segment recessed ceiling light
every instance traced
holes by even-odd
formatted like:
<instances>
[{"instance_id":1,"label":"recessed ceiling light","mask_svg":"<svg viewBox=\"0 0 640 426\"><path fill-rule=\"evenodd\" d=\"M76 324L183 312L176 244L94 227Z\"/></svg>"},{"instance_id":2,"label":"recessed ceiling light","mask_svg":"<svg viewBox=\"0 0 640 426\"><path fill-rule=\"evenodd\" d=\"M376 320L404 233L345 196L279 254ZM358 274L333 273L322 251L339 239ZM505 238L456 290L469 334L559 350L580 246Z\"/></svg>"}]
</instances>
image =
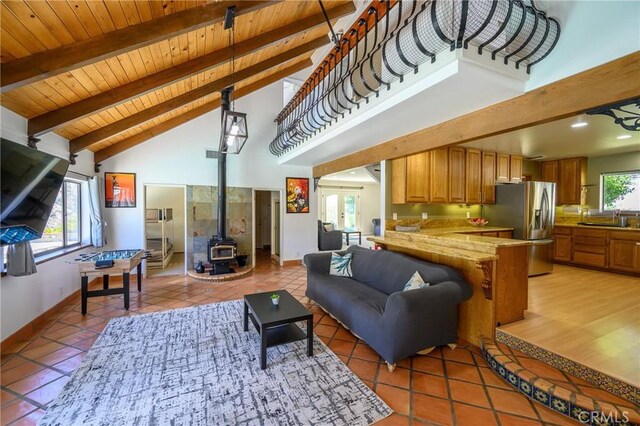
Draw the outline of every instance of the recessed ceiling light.
<instances>
[{"instance_id":1,"label":"recessed ceiling light","mask_svg":"<svg viewBox=\"0 0 640 426\"><path fill-rule=\"evenodd\" d=\"M589 124L586 122L578 122L571 125L572 128L579 128L587 126Z\"/></svg>"},{"instance_id":2,"label":"recessed ceiling light","mask_svg":"<svg viewBox=\"0 0 640 426\"><path fill-rule=\"evenodd\" d=\"M618 136L617 139L620 140L628 139L632 137L633 136L629 135L625 134L625 135Z\"/></svg>"},{"instance_id":3,"label":"recessed ceiling light","mask_svg":"<svg viewBox=\"0 0 640 426\"><path fill-rule=\"evenodd\" d=\"M357 173L355 171L351 171L350 173L351 175L355 175Z\"/></svg>"}]
</instances>

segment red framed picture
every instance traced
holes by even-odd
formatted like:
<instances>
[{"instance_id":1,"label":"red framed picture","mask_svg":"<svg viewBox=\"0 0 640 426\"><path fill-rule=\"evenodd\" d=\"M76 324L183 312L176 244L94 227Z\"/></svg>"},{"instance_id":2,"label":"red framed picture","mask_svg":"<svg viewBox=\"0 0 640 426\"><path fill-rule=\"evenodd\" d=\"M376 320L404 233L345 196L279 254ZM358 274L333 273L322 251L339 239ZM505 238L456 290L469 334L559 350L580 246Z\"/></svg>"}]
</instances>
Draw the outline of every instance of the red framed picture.
<instances>
[{"instance_id":1,"label":"red framed picture","mask_svg":"<svg viewBox=\"0 0 640 426\"><path fill-rule=\"evenodd\" d=\"M286 211L288 213L309 213L309 178L286 177L286 182L287 204Z\"/></svg>"},{"instance_id":2,"label":"red framed picture","mask_svg":"<svg viewBox=\"0 0 640 426\"><path fill-rule=\"evenodd\" d=\"M136 208L136 177L135 173L125 173L105 172L105 207L110 208Z\"/></svg>"}]
</instances>

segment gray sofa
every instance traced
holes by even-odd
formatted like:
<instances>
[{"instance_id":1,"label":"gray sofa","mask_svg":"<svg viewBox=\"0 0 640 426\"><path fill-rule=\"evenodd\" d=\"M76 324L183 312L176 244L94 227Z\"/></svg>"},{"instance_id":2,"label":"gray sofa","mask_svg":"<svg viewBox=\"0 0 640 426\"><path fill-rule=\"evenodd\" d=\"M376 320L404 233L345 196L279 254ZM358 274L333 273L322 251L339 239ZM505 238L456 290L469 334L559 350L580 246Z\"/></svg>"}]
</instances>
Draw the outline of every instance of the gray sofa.
<instances>
[{"instance_id":1,"label":"gray sofa","mask_svg":"<svg viewBox=\"0 0 640 426\"><path fill-rule=\"evenodd\" d=\"M352 253L352 278L329 275L331 253L318 253L308 254L303 258L307 269L307 286L306 295L367 343L388 363L391 372L396 362L431 347L455 343L457 339L457 305L471 297L473 291L459 272L450 267L420 260L385 250L371 250L351 245L344 253ZM429 287L402 292L405 285L417 270L425 281L431 283Z\"/></svg>"}]
</instances>

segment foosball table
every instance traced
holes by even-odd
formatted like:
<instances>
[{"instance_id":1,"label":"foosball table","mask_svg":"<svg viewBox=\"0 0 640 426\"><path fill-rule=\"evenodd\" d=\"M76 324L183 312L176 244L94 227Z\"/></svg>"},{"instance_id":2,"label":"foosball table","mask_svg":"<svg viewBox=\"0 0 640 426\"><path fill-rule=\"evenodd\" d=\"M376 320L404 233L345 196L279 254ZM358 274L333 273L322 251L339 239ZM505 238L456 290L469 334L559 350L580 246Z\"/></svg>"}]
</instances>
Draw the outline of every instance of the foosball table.
<instances>
[{"instance_id":1,"label":"foosball table","mask_svg":"<svg viewBox=\"0 0 640 426\"><path fill-rule=\"evenodd\" d=\"M123 294L124 298L124 306L125 310L129 309L130 272L136 267L138 292L141 292L142 276L142 261L148 257L149 253L140 249L133 249L129 250L113 250L83 255L78 259L76 259L81 277L81 311L82 315L86 315L87 311L87 299L91 297L106 296L119 294ZM89 291L88 287L90 274L102 274L103 289ZM109 274L122 273L123 287L118 288L109 288Z\"/></svg>"}]
</instances>

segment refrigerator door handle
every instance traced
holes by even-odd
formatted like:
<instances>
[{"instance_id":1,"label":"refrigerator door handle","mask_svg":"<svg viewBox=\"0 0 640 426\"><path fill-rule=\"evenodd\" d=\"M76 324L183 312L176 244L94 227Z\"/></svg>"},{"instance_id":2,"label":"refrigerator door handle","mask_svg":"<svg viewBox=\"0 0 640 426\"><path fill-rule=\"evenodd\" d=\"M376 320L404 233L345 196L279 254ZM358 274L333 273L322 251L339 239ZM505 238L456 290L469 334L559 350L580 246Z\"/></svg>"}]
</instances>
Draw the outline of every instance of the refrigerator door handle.
<instances>
[{"instance_id":1,"label":"refrigerator door handle","mask_svg":"<svg viewBox=\"0 0 640 426\"><path fill-rule=\"evenodd\" d=\"M549 206L549 200L548 193L546 187L545 189L544 187L543 192L541 199L541 208L542 224L541 229L546 230L548 226L549 220L549 215L550 211Z\"/></svg>"}]
</instances>

